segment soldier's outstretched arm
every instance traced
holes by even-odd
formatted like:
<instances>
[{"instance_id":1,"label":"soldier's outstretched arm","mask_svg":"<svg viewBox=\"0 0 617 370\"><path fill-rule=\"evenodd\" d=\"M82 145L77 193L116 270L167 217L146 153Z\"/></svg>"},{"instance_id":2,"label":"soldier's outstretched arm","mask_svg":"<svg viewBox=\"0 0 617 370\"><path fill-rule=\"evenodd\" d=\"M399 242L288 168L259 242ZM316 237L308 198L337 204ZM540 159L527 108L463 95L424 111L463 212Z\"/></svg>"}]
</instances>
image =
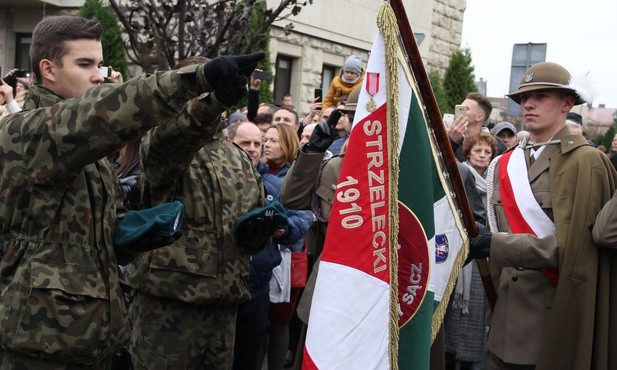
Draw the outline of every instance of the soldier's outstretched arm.
<instances>
[{"instance_id":1,"label":"soldier's outstretched arm","mask_svg":"<svg viewBox=\"0 0 617 370\"><path fill-rule=\"evenodd\" d=\"M0 129L6 132L0 139L4 149L9 151L13 148L22 153L34 181L40 183L52 183L78 172L84 166L108 155L122 147L126 141L142 135L150 128L173 119L185 108L187 101L209 92L215 92L212 96L225 104L237 90L223 84L219 77L221 70L213 71L202 65L195 65L177 71L163 72L136 77L122 84L104 84L88 90L78 98L65 100L51 106L17 114L6 120ZM247 57L241 61L253 65L253 59L263 58L262 53L252 58ZM247 65L238 68L238 73L244 73ZM214 72L218 78L210 77Z\"/></svg>"},{"instance_id":2,"label":"soldier's outstretched arm","mask_svg":"<svg viewBox=\"0 0 617 370\"><path fill-rule=\"evenodd\" d=\"M236 103L247 94L247 75L251 74L258 61L264 57L263 53L233 57L219 57L202 66L207 83L212 87L213 93L204 94L191 100L175 118L151 130L142 142L142 163L149 193L156 197L173 188L173 184L188 167L196 152L221 132L220 114L230 106ZM180 75L186 70L191 70L195 66L188 66L179 70Z\"/></svg>"}]
</instances>

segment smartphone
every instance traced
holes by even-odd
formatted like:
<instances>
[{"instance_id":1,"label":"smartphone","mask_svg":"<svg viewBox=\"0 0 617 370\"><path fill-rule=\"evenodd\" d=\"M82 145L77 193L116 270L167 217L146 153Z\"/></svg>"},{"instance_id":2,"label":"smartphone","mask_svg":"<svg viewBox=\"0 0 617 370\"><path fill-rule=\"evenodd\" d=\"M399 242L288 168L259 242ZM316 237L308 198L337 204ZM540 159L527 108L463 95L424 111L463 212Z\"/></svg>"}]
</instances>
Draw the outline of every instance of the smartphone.
<instances>
[{"instance_id":1,"label":"smartphone","mask_svg":"<svg viewBox=\"0 0 617 370\"><path fill-rule=\"evenodd\" d=\"M106 66L100 66L99 69L104 78L110 78L113 70L112 67Z\"/></svg>"},{"instance_id":2,"label":"smartphone","mask_svg":"<svg viewBox=\"0 0 617 370\"><path fill-rule=\"evenodd\" d=\"M455 105L455 117L460 117L458 116L466 115L468 107L464 105Z\"/></svg>"},{"instance_id":3,"label":"smartphone","mask_svg":"<svg viewBox=\"0 0 617 370\"><path fill-rule=\"evenodd\" d=\"M319 99L315 101L317 102L321 102L322 100L322 90L321 88L317 88L315 89L314 90L314 98Z\"/></svg>"},{"instance_id":4,"label":"smartphone","mask_svg":"<svg viewBox=\"0 0 617 370\"><path fill-rule=\"evenodd\" d=\"M15 76L18 77L22 78L25 77L29 77L30 75L31 74L27 71L22 70L18 70L14 72Z\"/></svg>"},{"instance_id":5,"label":"smartphone","mask_svg":"<svg viewBox=\"0 0 617 370\"><path fill-rule=\"evenodd\" d=\"M455 117L454 114L448 113L447 113L443 115L443 119L442 120L444 124L445 127L448 128L451 126L454 121Z\"/></svg>"},{"instance_id":6,"label":"smartphone","mask_svg":"<svg viewBox=\"0 0 617 370\"><path fill-rule=\"evenodd\" d=\"M270 80L271 78L271 73L267 71L254 71L252 75L254 79L265 80Z\"/></svg>"}]
</instances>

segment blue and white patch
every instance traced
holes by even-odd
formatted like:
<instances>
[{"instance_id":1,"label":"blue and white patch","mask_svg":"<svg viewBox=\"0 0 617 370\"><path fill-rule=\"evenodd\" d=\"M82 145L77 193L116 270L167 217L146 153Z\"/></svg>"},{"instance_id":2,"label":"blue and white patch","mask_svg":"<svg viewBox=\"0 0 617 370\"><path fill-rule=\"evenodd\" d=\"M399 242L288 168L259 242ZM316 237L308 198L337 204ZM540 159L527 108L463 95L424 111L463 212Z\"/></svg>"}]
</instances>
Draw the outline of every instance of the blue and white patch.
<instances>
[{"instance_id":1,"label":"blue and white patch","mask_svg":"<svg viewBox=\"0 0 617 370\"><path fill-rule=\"evenodd\" d=\"M446 234L440 234L435 236L435 259L436 263L441 263L445 262L448 258L449 252L449 243Z\"/></svg>"}]
</instances>

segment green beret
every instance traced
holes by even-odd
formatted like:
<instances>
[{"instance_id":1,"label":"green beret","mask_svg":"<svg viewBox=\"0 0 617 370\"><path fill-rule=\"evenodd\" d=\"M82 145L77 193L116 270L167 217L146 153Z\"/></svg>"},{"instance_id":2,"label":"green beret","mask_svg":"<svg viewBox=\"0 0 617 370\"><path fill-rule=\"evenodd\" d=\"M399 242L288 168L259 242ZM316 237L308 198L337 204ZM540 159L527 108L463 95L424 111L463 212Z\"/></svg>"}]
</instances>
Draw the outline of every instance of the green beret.
<instances>
[{"instance_id":1,"label":"green beret","mask_svg":"<svg viewBox=\"0 0 617 370\"><path fill-rule=\"evenodd\" d=\"M286 212L282 204L277 201L274 201L266 206L249 212L244 215L234 223L233 232L237 242L248 249L249 253L253 253L265 247L276 230L288 227L288 220Z\"/></svg>"},{"instance_id":2,"label":"green beret","mask_svg":"<svg viewBox=\"0 0 617 370\"><path fill-rule=\"evenodd\" d=\"M182 222L184 205L179 201L175 201L170 203L164 203L154 207L137 211L129 211L118 225L115 234L114 241L116 248L129 248L138 251L142 251L149 250L171 244L178 236Z\"/></svg>"}]
</instances>

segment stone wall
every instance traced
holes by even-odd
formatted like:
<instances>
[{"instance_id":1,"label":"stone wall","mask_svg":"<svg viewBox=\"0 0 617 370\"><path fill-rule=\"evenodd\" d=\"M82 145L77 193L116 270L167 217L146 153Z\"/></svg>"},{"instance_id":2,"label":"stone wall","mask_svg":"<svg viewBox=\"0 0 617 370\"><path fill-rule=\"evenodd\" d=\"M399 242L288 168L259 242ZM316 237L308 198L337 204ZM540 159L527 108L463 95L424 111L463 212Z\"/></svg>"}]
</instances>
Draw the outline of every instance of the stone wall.
<instances>
[{"instance_id":1,"label":"stone wall","mask_svg":"<svg viewBox=\"0 0 617 370\"><path fill-rule=\"evenodd\" d=\"M322 68L324 64L332 66L342 67L346 57L353 54L362 56L365 64L368 58L369 50L359 44L355 46L349 45L333 37L329 39L319 38L309 34L292 31L290 35L285 35L283 29L275 26L271 32L271 64L274 71L276 58L279 53L294 58L292 69L292 80L290 90L299 113L306 113L309 109L309 102L313 96L313 89L320 87ZM460 46L462 37L463 18L467 0L420 0L422 6L432 7L432 21L423 43L428 43L428 46L422 45L421 51L425 53L423 57L427 71L439 70L443 76L448 65L450 57ZM367 14L365 19L374 19L376 14Z\"/></svg>"},{"instance_id":2,"label":"stone wall","mask_svg":"<svg viewBox=\"0 0 617 370\"><path fill-rule=\"evenodd\" d=\"M290 90L295 106L299 113L309 113L309 102L313 97L313 89L321 87L322 69L324 65L342 67L347 56L352 55L360 55L363 59L365 66L368 59L368 51L341 44L333 41L316 38L309 35L294 33L286 36L281 28L273 28L271 32L270 48L271 52L271 65L274 72L276 58L278 54L289 56L294 58L292 66L292 80Z\"/></svg>"},{"instance_id":3,"label":"stone wall","mask_svg":"<svg viewBox=\"0 0 617 370\"><path fill-rule=\"evenodd\" d=\"M429 48L430 52L426 59L427 66L426 67L428 71L438 70L443 74L447 67L451 56L461 45L464 12L466 7L466 0L434 0L432 26L432 40Z\"/></svg>"}]
</instances>

